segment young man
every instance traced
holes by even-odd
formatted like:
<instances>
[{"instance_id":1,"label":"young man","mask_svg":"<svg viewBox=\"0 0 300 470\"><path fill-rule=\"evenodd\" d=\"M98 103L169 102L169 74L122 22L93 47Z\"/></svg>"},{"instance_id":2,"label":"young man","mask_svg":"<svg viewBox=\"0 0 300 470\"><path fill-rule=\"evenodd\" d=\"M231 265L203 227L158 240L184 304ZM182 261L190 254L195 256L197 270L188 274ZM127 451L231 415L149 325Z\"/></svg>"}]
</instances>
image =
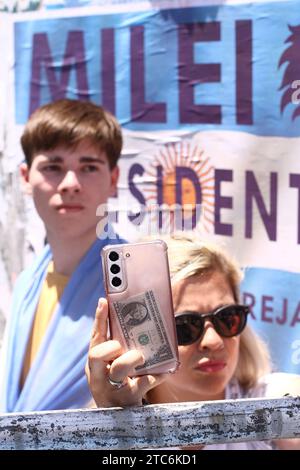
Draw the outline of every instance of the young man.
<instances>
[{"instance_id":1,"label":"young man","mask_svg":"<svg viewBox=\"0 0 300 470\"><path fill-rule=\"evenodd\" d=\"M104 295L100 253L104 245L122 242L109 226L105 227L105 219L100 220L96 213L99 206L104 207L108 197L115 193L119 172L117 163L122 147L122 136L120 127L115 118L102 108L91 103L65 99L43 106L32 114L20 139L26 159L20 170L27 192L31 193L38 213L45 225L48 244L32 266L21 274L15 286L12 311L8 324L3 348L4 358L1 362L2 380L0 410L4 412L74 408L85 406L91 399L84 371L94 313L99 296ZM98 238L99 228L101 224L105 235Z\"/></svg>"}]
</instances>

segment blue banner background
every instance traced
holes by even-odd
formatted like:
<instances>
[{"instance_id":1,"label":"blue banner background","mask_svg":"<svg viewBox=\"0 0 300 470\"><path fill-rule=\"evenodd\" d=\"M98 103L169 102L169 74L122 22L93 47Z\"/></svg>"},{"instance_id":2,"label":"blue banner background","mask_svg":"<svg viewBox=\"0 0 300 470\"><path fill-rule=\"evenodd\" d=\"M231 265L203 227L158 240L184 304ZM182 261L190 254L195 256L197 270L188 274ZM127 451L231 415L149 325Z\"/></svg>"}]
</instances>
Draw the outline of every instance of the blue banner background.
<instances>
[{"instance_id":1,"label":"blue banner background","mask_svg":"<svg viewBox=\"0 0 300 470\"><path fill-rule=\"evenodd\" d=\"M115 28L115 58L116 114L123 126L132 129L211 129L220 129L244 131L261 135L300 136L299 118L292 120L291 116L296 106L290 103L281 115L280 104L283 92L279 90L287 63L279 67L280 57L290 45L285 42L290 35L289 25L300 25L299 1L284 2L259 3L235 6L228 5L167 10L154 10L148 12L61 18L45 20L19 21L15 23L15 33L16 80L15 84L16 102L16 123L23 124L28 119L32 62L32 51L33 35L37 33L46 33L51 51L51 59L48 65L54 68L58 81L61 74L67 39L69 31L82 31L84 39L85 59L89 87L87 92L88 98L98 103L103 102L101 78L101 46L100 31L104 28ZM221 82L199 83L194 86L194 104L221 105L221 123L180 123L179 112L179 86L180 66L178 58L178 26L184 24L220 22L220 40L201 42L194 41L194 64L220 64ZM132 116L130 98L131 94L130 57L130 28L137 25L144 26L145 100L151 103L166 103L166 122L137 122ZM252 30L252 87L253 125L237 124L236 105L236 26L239 21L248 21ZM40 105L54 98L49 94L49 88L44 71L43 79L40 84L41 90ZM74 70L71 73L66 95L72 99L78 96ZM240 47L247 38L240 37ZM294 76L293 81L300 77Z\"/></svg>"},{"instance_id":2,"label":"blue banner background","mask_svg":"<svg viewBox=\"0 0 300 470\"><path fill-rule=\"evenodd\" d=\"M271 349L271 358L276 369L280 371L287 371L295 373L299 373L300 367L300 306L299 283L299 274L279 270L256 268L246 269L246 274L245 279L242 285L242 298L251 308L253 315L249 315L249 322L268 344Z\"/></svg>"}]
</instances>

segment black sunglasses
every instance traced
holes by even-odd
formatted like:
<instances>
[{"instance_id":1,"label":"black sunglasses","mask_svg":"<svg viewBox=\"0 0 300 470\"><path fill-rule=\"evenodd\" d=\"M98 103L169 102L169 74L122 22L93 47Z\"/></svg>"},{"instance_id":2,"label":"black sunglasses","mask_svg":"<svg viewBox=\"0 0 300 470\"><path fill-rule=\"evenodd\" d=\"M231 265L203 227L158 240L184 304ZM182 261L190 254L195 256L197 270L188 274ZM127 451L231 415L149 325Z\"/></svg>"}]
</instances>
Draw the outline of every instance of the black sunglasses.
<instances>
[{"instance_id":1,"label":"black sunglasses","mask_svg":"<svg viewBox=\"0 0 300 470\"><path fill-rule=\"evenodd\" d=\"M180 313L175 316L175 320L178 342L179 345L188 345L193 343L200 339L204 331L205 320L209 319L213 325L218 334L223 337L232 337L240 334L246 326L247 320L247 316L250 311L249 306L234 304L221 307L211 313L201 315L203 314L197 312L187 311Z\"/></svg>"}]
</instances>

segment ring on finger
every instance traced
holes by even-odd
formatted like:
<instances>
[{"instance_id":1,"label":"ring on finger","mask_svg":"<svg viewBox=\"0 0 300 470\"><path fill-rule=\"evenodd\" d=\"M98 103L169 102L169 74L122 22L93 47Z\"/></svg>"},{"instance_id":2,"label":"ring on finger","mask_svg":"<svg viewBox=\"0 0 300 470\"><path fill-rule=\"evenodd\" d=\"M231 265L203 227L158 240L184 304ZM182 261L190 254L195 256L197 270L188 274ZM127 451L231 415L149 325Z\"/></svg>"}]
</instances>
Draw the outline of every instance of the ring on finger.
<instances>
[{"instance_id":1,"label":"ring on finger","mask_svg":"<svg viewBox=\"0 0 300 470\"><path fill-rule=\"evenodd\" d=\"M108 376L108 381L110 385L114 388L119 389L123 388L126 384L126 379L125 379L121 381L115 381L112 379L111 378L109 374Z\"/></svg>"}]
</instances>

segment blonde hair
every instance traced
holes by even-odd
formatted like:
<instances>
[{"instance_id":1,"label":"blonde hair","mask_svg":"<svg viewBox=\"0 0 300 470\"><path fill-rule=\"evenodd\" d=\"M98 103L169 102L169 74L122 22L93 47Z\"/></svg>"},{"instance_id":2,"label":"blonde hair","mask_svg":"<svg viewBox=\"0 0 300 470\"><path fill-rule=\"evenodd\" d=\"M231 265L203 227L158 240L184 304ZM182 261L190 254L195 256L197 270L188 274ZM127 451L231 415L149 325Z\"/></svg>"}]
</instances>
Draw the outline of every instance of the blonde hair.
<instances>
[{"instance_id":1,"label":"blonde hair","mask_svg":"<svg viewBox=\"0 0 300 470\"><path fill-rule=\"evenodd\" d=\"M243 277L243 274L236 261L224 250L216 244L196 239L194 235L179 234L175 234L167 237L161 237L168 244L168 254L171 278L172 284L184 279L203 273L207 273L217 271L224 274L231 287L236 303L240 303L240 284ZM238 363L234 375L242 387L247 390L255 385L260 377L270 371L270 358L268 349L264 342L255 333L248 324L240 336L240 346Z\"/></svg>"}]
</instances>

